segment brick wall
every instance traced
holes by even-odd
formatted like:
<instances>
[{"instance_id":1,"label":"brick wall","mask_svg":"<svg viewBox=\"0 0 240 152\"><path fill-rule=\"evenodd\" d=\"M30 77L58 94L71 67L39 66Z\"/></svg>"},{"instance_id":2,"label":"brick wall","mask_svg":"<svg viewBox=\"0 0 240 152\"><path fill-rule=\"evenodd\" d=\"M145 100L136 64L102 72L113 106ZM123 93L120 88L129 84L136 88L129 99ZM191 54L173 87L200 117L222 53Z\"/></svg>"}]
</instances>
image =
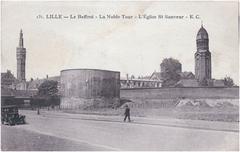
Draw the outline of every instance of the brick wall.
<instances>
[{"instance_id":1,"label":"brick wall","mask_svg":"<svg viewBox=\"0 0 240 152\"><path fill-rule=\"evenodd\" d=\"M140 108L167 108L174 107L182 97L183 97L196 100L202 100L212 102L219 102L226 101L234 104L238 104L239 92L239 88L192 88L188 87L190 88L158 88L152 89L148 88L142 89L138 88L132 89L121 89L120 92L120 97L124 99L128 99L134 102L133 103L129 105L132 106Z\"/></svg>"},{"instance_id":2,"label":"brick wall","mask_svg":"<svg viewBox=\"0 0 240 152\"><path fill-rule=\"evenodd\" d=\"M232 88L219 88L215 87L209 88L193 88L189 87L187 88L165 88L147 89L149 88L141 89L121 89L120 94L121 98L137 98L156 99L171 99L182 98L182 97L195 99L204 98L216 98L214 99L226 98L231 99L231 98L235 99L239 97L239 89L238 87Z\"/></svg>"}]
</instances>

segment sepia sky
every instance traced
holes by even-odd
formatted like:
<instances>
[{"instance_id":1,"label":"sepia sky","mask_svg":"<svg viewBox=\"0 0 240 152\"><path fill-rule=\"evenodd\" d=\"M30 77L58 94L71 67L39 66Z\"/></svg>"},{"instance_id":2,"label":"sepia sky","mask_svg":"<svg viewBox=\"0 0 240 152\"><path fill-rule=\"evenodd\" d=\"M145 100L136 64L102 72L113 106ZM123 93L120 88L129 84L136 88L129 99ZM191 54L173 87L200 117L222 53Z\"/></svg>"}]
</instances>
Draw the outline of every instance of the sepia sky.
<instances>
[{"instance_id":1,"label":"sepia sky","mask_svg":"<svg viewBox=\"0 0 240 152\"><path fill-rule=\"evenodd\" d=\"M2 23L1 30L1 71L4 72L8 69L12 71L16 77L16 48L18 44L20 28L22 28L24 36L24 45L27 51L26 66L26 76L28 80L32 77L35 78L41 78L46 77L46 73L50 76L60 75L60 70L71 68L93 68L109 70L120 71L123 78L127 74L138 76L142 76L151 75L155 70L160 71L159 65L164 58L172 57L178 59L182 64L183 71L192 71L194 74L194 54L196 51L196 35L201 25L201 20L209 35L209 45L212 56L212 77L218 79L228 76L232 77L237 84L239 74L238 33L238 2L132 2L71 2L1 2L2 6L1 19ZM182 15L186 16L193 15L199 15L200 19L162 19L156 20L152 19L82 19L76 20L65 19L61 20L53 19L37 19L38 14L44 16L51 13L67 15L72 14L93 15L97 16L99 15L116 14L121 16L122 14L129 15L145 14L154 15Z\"/></svg>"}]
</instances>

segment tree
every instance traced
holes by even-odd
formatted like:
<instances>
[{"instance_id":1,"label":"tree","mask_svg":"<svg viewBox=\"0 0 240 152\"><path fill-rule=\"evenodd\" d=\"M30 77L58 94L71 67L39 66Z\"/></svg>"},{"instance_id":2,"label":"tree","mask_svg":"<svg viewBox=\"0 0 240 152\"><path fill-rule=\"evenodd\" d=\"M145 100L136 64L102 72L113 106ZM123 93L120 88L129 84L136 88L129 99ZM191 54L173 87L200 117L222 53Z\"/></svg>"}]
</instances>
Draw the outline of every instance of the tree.
<instances>
[{"instance_id":1,"label":"tree","mask_svg":"<svg viewBox=\"0 0 240 152\"><path fill-rule=\"evenodd\" d=\"M38 88L38 94L39 96L43 96L50 97L57 96L58 92L58 87L57 89L58 83L57 81L49 80L45 80Z\"/></svg>"},{"instance_id":2,"label":"tree","mask_svg":"<svg viewBox=\"0 0 240 152\"><path fill-rule=\"evenodd\" d=\"M224 85L228 87L233 87L234 86L234 82L232 78L227 76L222 80L224 81Z\"/></svg>"},{"instance_id":3,"label":"tree","mask_svg":"<svg viewBox=\"0 0 240 152\"><path fill-rule=\"evenodd\" d=\"M46 106L57 105L59 104L58 87L58 82L56 81L50 80L46 80L38 87L37 100L36 99L37 103L35 103L39 106Z\"/></svg>"},{"instance_id":4,"label":"tree","mask_svg":"<svg viewBox=\"0 0 240 152\"><path fill-rule=\"evenodd\" d=\"M178 60L171 58L165 58L160 65L161 69L161 75L163 82L162 86L164 87L168 87L173 86L180 80L181 76L180 77L181 69L181 64Z\"/></svg>"}]
</instances>

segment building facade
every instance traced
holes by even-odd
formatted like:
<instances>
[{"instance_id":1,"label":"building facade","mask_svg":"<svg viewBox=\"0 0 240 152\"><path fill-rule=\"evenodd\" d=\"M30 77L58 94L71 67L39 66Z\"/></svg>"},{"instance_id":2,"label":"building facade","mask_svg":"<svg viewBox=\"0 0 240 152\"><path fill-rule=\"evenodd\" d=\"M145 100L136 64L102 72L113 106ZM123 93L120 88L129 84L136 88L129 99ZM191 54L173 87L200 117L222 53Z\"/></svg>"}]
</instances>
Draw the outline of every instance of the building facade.
<instances>
[{"instance_id":1,"label":"building facade","mask_svg":"<svg viewBox=\"0 0 240 152\"><path fill-rule=\"evenodd\" d=\"M211 53L209 50L209 39L208 34L206 30L202 25L201 27L197 34L196 40L197 50L195 54L195 76L198 81L200 84L201 85L206 85L207 81L212 79L211 74Z\"/></svg>"}]
</instances>

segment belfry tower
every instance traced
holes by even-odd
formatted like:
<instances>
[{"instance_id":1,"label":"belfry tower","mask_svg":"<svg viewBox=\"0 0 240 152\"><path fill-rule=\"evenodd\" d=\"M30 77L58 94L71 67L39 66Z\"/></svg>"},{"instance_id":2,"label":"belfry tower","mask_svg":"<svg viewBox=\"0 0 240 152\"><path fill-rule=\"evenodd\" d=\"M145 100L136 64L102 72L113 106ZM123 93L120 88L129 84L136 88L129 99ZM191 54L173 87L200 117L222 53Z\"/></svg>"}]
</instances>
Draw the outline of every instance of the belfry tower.
<instances>
[{"instance_id":1,"label":"belfry tower","mask_svg":"<svg viewBox=\"0 0 240 152\"><path fill-rule=\"evenodd\" d=\"M195 54L195 75L196 79L201 83L199 84L203 83L202 84L207 82L207 80L211 79L211 53L209 50L209 41L208 34L206 30L202 25L197 34L196 41L197 47L197 51Z\"/></svg>"},{"instance_id":2,"label":"belfry tower","mask_svg":"<svg viewBox=\"0 0 240 152\"><path fill-rule=\"evenodd\" d=\"M26 78L25 80L25 67L26 53L26 49L24 47L23 36L22 29L20 32L19 45L16 50L17 50L16 54L17 60L17 79L21 82L25 82Z\"/></svg>"}]
</instances>

